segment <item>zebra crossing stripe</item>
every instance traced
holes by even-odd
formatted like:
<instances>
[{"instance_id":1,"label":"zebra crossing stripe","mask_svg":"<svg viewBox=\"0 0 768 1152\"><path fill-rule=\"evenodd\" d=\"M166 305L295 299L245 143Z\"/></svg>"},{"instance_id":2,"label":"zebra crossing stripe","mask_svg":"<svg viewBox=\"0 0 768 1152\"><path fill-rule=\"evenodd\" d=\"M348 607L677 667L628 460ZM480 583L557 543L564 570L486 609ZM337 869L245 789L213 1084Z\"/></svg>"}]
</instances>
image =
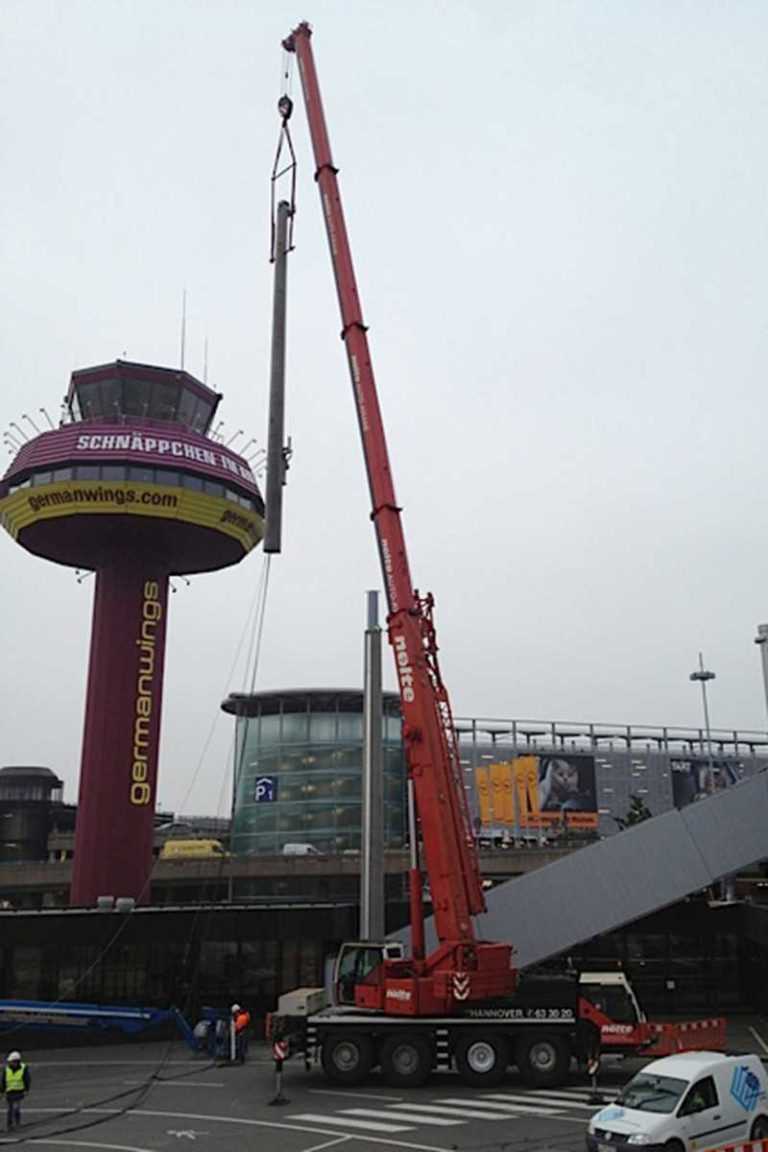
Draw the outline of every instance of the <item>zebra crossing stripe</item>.
<instances>
[{"instance_id":1,"label":"zebra crossing stripe","mask_svg":"<svg viewBox=\"0 0 768 1152\"><path fill-rule=\"evenodd\" d=\"M452 1105L464 1106L468 1104L473 1108L494 1109L513 1114L518 1113L539 1115L543 1116L560 1114L560 1110L553 1107L539 1106L533 1106L525 1104L516 1104L505 1102L498 1102L494 1099L484 1099L472 1098L470 1102L457 1098L442 1098L441 1103Z\"/></svg>"},{"instance_id":2,"label":"zebra crossing stripe","mask_svg":"<svg viewBox=\"0 0 768 1152\"><path fill-rule=\"evenodd\" d=\"M500 1094L485 1094L485 1099L517 1106L525 1105L530 1106L534 1100L541 1099L543 1108L549 1107L559 1109L585 1109L591 1112L595 1112L596 1106L556 1096L548 1097L529 1094L527 1095L508 1093Z\"/></svg>"},{"instance_id":3,"label":"zebra crossing stripe","mask_svg":"<svg viewBox=\"0 0 768 1152\"><path fill-rule=\"evenodd\" d=\"M438 1116L424 1116L398 1111L397 1118L406 1121L431 1124L438 1126L461 1126L464 1121ZM392 1119L392 1110L379 1110L363 1108L343 1109L343 1115L364 1116L376 1119Z\"/></svg>"},{"instance_id":4,"label":"zebra crossing stripe","mask_svg":"<svg viewBox=\"0 0 768 1152\"><path fill-rule=\"evenodd\" d=\"M346 1118L335 1114L331 1116L310 1113L290 1115L287 1119L292 1120L322 1124L326 1127L331 1126L386 1133L393 1133L413 1131L412 1126L387 1123L371 1120L366 1121L361 1119Z\"/></svg>"},{"instance_id":5,"label":"zebra crossing stripe","mask_svg":"<svg viewBox=\"0 0 768 1152\"><path fill-rule=\"evenodd\" d=\"M530 1094L536 1097L541 1096L554 1096L587 1102L592 1094L591 1090L564 1087L557 1089L535 1089Z\"/></svg>"},{"instance_id":6,"label":"zebra crossing stripe","mask_svg":"<svg viewBox=\"0 0 768 1152\"><path fill-rule=\"evenodd\" d=\"M406 1110L410 1114L428 1115L435 1114L458 1118L482 1120L493 1120L512 1119L510 1115L502 1113L494 1113L488 1110L483 1111L479 1108L459 1107L450 1106L445 1107L438 1102L429 1105L413 1104L393 1105L392 1110L393 1115L401 1110Z\"/></svg>"}]
</instances>

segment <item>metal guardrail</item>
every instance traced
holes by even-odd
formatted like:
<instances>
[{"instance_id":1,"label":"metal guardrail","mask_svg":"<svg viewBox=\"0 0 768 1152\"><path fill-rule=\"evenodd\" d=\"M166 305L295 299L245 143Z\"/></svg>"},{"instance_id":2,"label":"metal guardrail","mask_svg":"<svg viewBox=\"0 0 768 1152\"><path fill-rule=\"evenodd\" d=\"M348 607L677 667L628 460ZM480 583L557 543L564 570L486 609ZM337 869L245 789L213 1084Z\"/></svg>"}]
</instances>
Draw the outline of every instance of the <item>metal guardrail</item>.
<instances>
[{"instance_id":1,"label":"metal guardrail","mask_svg":"<svg viewBox=\"0 0 768 1152\"><path fill-rule=\"evenodd\" d=\"M563 720L551 720L456 717L455 727L461 745L480 745L532 749L589 750L622 748L628 750L639 747L689 757L698 755L707 756L707 735L703 728L664 725L660 726L584 722ZM768 730L711 728L710 733L711 743L718 756L729 755L740 757L747 753L753 757L768 757Z\"/></svg>"}]
</instances>

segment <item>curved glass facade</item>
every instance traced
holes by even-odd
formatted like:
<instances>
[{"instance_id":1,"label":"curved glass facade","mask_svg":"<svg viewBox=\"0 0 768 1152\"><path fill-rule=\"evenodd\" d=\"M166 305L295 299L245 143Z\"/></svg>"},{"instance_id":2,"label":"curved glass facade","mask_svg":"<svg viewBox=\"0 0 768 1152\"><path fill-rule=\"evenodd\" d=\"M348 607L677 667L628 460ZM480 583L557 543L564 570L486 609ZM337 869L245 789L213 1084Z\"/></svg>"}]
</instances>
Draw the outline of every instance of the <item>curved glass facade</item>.
<instances>
[{"instance_id":1,"label":"curved glass facade","mask_svg":"<svg viewBox=\"0 0 768 1152\"><path fill-rule=\"evenodd\" d=\"M236 762L237 784L231 847L234 854L282 854L286 845L308 845L318 853L337 853L361 849L362 755L363 736L362 693L351 691L263 693L245 697L231 696L222 707L237 716ZM385 846L397 849L405 844L406 814L406 787L398 698L385 694L383 719Z\"/></svg>"}]
</instances>

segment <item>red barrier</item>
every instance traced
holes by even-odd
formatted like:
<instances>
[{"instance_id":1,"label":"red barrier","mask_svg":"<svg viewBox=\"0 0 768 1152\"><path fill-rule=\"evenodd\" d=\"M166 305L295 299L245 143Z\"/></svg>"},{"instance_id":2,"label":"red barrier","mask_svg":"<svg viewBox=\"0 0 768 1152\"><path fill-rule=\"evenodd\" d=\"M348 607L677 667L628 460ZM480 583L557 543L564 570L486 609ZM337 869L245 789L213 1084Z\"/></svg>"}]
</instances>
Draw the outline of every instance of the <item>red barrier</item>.
<instances>
[{"instance_id":1,"label":"red barrier","mask_svg":"<svg viewBox=\"0 0 768 1152\"><path fill-rule=\"evenodd\" d=\"M649 1027L656 1039L646 1050L646 1054L658 1057L684 1051L701 1050L723 1051L727 1045L726 1034L726 1021L723 1017L682 1023L651 1023Z\"/></svg>"},{"instance_id":2,"label":"red barrier","mask_svg":"<svg viewBox=\"0 0 768 1152\"><path fill-rule=\"evenodd\" d=\"M748 1141L743 1143L723 1145L719 1146L715 1149L709 1149L705 1152L768 1152L768 1139L764 1140Z\"/></svg>"}]
</instances>

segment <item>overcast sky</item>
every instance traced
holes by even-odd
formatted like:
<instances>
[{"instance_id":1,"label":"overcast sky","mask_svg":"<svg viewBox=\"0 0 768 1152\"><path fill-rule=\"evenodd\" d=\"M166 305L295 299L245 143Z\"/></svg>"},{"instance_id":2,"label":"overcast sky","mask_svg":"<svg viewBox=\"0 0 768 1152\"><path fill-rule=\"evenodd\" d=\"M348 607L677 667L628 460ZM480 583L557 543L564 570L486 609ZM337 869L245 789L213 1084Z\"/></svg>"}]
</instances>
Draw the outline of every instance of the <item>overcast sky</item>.
<instances>
[{"instance_id":1,"label":"overcast sky","mask_svg":"<svg viewBox=\"0 0 768 1152\"><path fill-rule=\"evenodd\" d=\"M187 368L202 375L204 340L209 340L209 382L224 394L225 430L265 439L270 336L269 175L277 139L283 38L300 18L309 19L347 215L415 581L436 594L443 670L457 715L699 725L701 697L688 679L700 648L718 676L710 691L713 725L764 728L765 710L755 627L768 617L765 396L768 359L767 103L768 7L760 0L375 2L191 0L2 0L0 6L1 426L45 405L55 415L73 369L117 358L177 365L181 290L188 290ZM297 76L294 132L300 167L296 247L289 270L288 426L296 450L285 501L284 554L274 559L258 687L360 685L365 590L380 583L358 435ZM45 763L64 777L67 800L76 799L93 582L27 554L4 535L0 539L0 595L4 648L0 687L0 763ZM159 801L193 813L228 809L226 785L232 721L221 714L193 789L188 787L226 691L243 687L242 659L228 679L264 561L259 550L234 569L181 583L170 604Z\"/></svg>"}]
</instances>

